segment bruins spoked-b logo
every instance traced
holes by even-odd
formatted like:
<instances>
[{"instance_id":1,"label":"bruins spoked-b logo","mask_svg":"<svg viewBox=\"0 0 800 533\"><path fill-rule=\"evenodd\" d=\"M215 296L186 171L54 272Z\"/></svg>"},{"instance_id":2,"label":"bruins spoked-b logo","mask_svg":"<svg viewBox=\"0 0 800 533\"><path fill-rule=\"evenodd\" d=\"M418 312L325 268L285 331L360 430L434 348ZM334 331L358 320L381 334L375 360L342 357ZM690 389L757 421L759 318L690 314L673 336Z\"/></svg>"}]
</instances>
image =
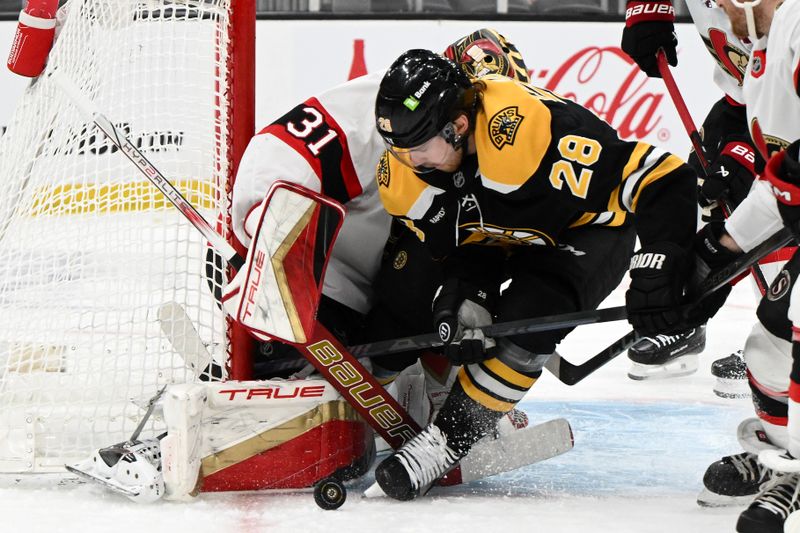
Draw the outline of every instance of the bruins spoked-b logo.
<instances>
[{"instance_id":1,"label":"bruins spoked-b logo","mask_svg":"<svg viewBox=\"0 0 800 533\"><path fill-rule=\"evenodd\" d=\"M518 106L511 106L503 109L498 112L490 119L488 127L490 138L495 147L500 150L506 145L513 145L517 131L524 117L518 113Z\"/></svg>"}]
</instances>

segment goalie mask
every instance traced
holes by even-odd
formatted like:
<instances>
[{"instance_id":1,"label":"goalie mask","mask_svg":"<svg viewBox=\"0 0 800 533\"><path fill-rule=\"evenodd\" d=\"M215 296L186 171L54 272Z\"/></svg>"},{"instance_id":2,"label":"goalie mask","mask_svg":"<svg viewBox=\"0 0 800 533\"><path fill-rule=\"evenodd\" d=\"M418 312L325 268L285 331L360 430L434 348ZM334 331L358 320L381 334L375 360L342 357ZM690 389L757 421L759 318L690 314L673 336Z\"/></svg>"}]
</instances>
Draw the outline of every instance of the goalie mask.
<instances>
[{"instance_id":1,"label":"goalie mask","mask_svg":"<svg viewBox=\"0 0 800 533\"><path fill-rule=\"evenodd\" d=\"M452 120L461 113L466 113L471 119L477 102L477 95L470 79L454 62L428 50L414 49L402 54L389 68L381 82L377 96L375 109L377 129L385 142L389 151L403 163L423 173L431 168L417 168L411 161L410 152L424 149L427 142L438 135L458 150L467 139L454 131Z\"/></svg>"},{"instance_id":2,"label":"goalie mask","mask_svg":"<svg viewBox=\"0 0 800 533\"><path fill-rule=\"evenodd\" d=\"M527 68L521 55L513 44L495 30L483 28L453 43L445 50L443 55L455 62L470 76L477 78L490 74L499 74L526 83L530 81Z\"/></svg>"}]
</instances>

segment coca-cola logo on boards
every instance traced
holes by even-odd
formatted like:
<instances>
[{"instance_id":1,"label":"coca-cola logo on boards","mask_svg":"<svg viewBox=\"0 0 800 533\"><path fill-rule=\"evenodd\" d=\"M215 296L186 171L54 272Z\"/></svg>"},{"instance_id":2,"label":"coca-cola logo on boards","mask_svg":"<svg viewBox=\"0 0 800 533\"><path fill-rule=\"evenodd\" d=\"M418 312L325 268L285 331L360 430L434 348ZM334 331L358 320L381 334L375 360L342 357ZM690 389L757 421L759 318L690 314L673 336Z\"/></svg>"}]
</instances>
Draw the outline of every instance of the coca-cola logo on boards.
<instances>
[{"instance_id":1,"label":"coca-cola logo on boards","mask_svg":"<svg viewBox=\"0 0 800 533\"><path fill-rule=\"evenodd\" d=\"M543 68L530 70L532 84L540 86L579 103L594 112L618 130L621 137L628 139L643 139L655 131L659 141L665 141L670 137L667 129L656 130L662 118L660 106L665 94L650 91L645 88L649 80L620 48L612 46L606 47L591 46L579 50L555 69Z\"/></svg>"},{"instance_id":2,"label":"coca-cola logo on boards","mask_svg":"<svg viewBox=\"0 0 800 533\"><path fill-rule=\"evenodd\" d=\"M661 103L664 98L664 91L654 92L647 89L649 79L618 46L588 46L577 51L556 68L530 69L529 74L533 85L540 86L579 103L591 110L614 127L622 138L641 140L654 133L659 142L666 142L671 137L667 128L656 129L662 118ZM348 80L368 73L364 58L364 39L355 39L353 54Z\"/></svg>"}]
</instances>

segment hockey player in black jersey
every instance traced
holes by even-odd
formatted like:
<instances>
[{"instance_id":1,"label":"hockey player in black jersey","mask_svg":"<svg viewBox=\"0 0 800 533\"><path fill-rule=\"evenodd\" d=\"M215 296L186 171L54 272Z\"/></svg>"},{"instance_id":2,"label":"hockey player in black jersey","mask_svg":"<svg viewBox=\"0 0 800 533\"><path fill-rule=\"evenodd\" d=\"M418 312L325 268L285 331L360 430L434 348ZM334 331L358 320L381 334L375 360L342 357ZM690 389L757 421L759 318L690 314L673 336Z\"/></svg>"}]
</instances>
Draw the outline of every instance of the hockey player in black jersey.
<instances>
[{"instance_id":1,"label":"hockey player in black jersey","mask_svg":"<svg viewBox=\"0 0 800 533\"><path fill-rule=\"evenodd\" d=\"M682 311L685 283L692 269L696 210L696 174L678 158L646 143L621 141L612 127L583 107L546 90L494 76L472 81L450 62L426 50L411 50L396 60L382 79L376 103L376 125L389 149L377 167L377 180L383 205L390 214L408 226L443 265L444 281L433 301L435 326L446 345L446 355L462 368L446 402L432 424L376 468L376 480L385 493L400 500L411 499L423 493L524 396L540 375L543 365L568 330L514 336L498 339L485 338L477 327L491 323L595 308L617 285L631 264L631 286L626 296L630 322L642 333L682 331L705 321L705 308L688 315ZM719 260L705 247L698 247L709 264ZM631 260L636 234L643 246ZM502 282L510 283L500 294Z\"/></svg>"}]
</instances>

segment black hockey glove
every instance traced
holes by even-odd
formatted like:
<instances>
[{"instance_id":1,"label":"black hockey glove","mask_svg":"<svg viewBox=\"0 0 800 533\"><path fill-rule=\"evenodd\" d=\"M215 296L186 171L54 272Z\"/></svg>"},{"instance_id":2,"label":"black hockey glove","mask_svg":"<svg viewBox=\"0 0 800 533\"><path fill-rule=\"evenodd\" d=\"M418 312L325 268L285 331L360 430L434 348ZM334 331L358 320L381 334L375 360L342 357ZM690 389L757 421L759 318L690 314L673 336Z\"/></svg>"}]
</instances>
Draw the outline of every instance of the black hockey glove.
<instances>
[{"instance_id":1,"label":"black hockey glove","mask_svg":"<svg viewBox=\"0 0 800 533\"><path fill-rule=\"evenodd\" d=\"M694 271L688 292L690 301L694 301L700 296L699 288L704 280L737 258L741 254L729 250L720 243L720 238L724 232L724 221L712 221L699 230L695 238L693 249L695 256L695 266ZM725 302L732 289L732 284L726 284L707 297L700 301L692 304L687 308L687 322L701 324L706 322L715 315Z\"/></svg>"},{"instance_id":2,"label":"black hockey glove","mask_svg":"<svg viewBox=\"0 0 800 533\"><path fill-rule=\"evenodd\" d=\"M720 149L716 158L709 166L708 171L700 190L699 200L702 207L708 207L721 198L726 198L734 208L746 197L756 176L755 168L756 154L749 137L739 135L729 137L720 143Z\"/></svg>"},{"instance_id":3,"label":"black hockey glove","mask_svg":"<svg viewBox=\"0 0 800 533\"><path fill-rule=\"evenodd\" d=\"M800 221L800 163L798 159L800 148L800 141L795 141L784 150L772 156L766 164L762 179L768 180L777 199L778 210L783 220L784 224L798 234L798 221Z\"/></svg>"},{"instance_id":4,"label":"black hockey glove","mask_svg":"<svg viewBox=\"0 0 800 533\"><path fill-rule=\"evenodd\" d=\"M479 327L490 325L492 321L492 316L489 310L494 300L494 295L456 278L448 278L437 291L433 303L433 316L436 330L445 346L445 355L454 365L460 365L479 362L488 358L487 351L495 345L493 339L485 337Z\"/></svg>"},{"instance_id":5,"label":"black hockey glove","mask_svg":"<svg viewBox=\"0 0 800 533\"><path fill-rule=\"evenodd\" d=\"M625 27L623 31L621 46L622 50L633 59L642 71L649 76L660 78L656 60L656 54L659 49L663 49L669 64L673 67L677 65L677 38L674 27L675 12L671 2L667 0L646 1L636 0L631 0L627 2Z\"/></svg>"},{"instance_id":6,"label":"black hockey glove","mask_svg":"<svg viewBox=\"0 0 800 533\"><path fill-rule=\"evenodd\" d=\"M631 284L626 294L626 304L629 321L636 331L643 335L668 334L689 329L696 325L686 324L683 291L689 272L689 261L687 252L676 244L669 242L662 242L644 246L632 257L630 269Z\"/></svg>"}]
</instances>

